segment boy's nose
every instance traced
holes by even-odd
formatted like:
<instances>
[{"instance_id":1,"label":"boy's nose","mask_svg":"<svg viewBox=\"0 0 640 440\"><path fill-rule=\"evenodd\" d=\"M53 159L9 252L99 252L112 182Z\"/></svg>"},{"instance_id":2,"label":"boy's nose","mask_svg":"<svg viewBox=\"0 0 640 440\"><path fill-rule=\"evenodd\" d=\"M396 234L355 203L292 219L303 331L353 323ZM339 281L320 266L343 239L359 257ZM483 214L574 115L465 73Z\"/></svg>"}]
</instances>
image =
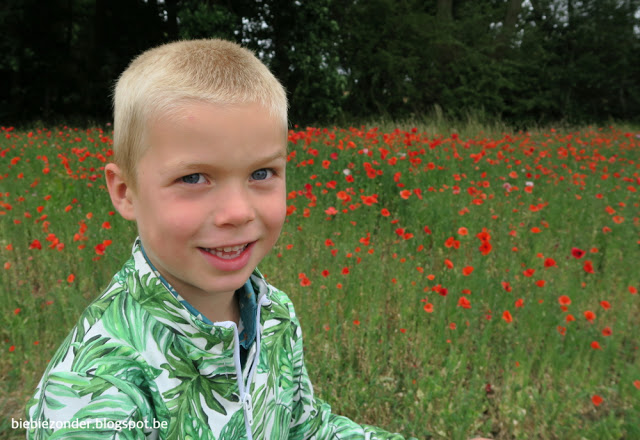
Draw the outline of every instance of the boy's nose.
<instances>
[{"instance_id":1,"label":"boy's nose","mask_svg":"<svg viewBox=\"0 0 640 440\"><path fill-rule=\"evenodd\" d=\"M246 189L237 189L228 188L220 190L215 202L216 205L213 210L214 214L214 223L220 227L228 225L238 226L249 222L255 219L255 210L251 198Z\"/></svg>"}]
</instances>

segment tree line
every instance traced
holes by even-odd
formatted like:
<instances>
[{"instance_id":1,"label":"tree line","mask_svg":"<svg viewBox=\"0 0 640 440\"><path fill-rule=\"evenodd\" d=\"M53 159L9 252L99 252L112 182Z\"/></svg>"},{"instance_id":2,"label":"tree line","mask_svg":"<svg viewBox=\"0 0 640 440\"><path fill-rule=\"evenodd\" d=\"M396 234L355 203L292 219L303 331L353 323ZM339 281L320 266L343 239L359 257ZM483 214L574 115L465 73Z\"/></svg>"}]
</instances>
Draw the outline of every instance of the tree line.
<instances>
[{"instance_id":1,"label":"tree line","mask_svg":"<svg viewBox=\"0 0 640 440\"><path fill-rule=\"evenodd\" d=\"M457 119L473 114L521 125L557 122L584 123L610 120L639 121L640 109L640 0L158 0L4 0L0 4L0 85L0 125L45 121L109 121L111 113L111 94L115 80L134 56L151 47L173 40L216 37L234 40L255 51L286 86L291 106L291 122L300 124L340 122L384 117L394 119L424 116L436 110Z\"/></svg>"}]
</instances>

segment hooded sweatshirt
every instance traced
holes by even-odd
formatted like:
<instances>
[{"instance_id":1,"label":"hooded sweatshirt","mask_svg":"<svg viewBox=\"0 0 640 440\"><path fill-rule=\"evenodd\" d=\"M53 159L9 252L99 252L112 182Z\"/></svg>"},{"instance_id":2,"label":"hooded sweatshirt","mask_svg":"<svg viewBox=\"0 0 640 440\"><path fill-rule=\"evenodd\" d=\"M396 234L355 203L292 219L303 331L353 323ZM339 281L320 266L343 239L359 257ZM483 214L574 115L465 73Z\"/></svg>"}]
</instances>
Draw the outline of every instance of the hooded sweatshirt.
<instances>
[{"instance_id":1,"label":"hooded sweatshirt","mask_svg":"<svg viewBox=\"0 0 640 440\"><path fill-rule=\"evenodd\" d=\"M27 407L27 438L147 439L402 439L401 435L394 434L335 415L328 404L315 398L303 359L303 344L300 326L290 299L282 292L268 284L257 268L239 294L242 330L233 322L210 322L179 296L146 259L141 243L138 238L133 247L132 256L116 274L103 294L88 307L52 359Z\"/></svg>"}]
</instances>

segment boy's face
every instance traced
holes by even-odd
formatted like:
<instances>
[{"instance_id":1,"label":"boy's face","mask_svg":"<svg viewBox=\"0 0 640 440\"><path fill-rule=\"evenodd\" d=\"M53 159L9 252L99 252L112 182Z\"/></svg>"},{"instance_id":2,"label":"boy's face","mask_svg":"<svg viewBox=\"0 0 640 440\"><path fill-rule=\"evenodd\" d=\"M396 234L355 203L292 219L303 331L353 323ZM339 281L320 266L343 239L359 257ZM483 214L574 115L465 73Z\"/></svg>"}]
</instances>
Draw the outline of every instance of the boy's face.
<instances>
[{"instance_id":1,"label":"boy's face","mask_svg":"<svg viewBox=\"0 0 640 440\"><path fill-rule=\"evenodd\" d=\"M178 117L163 119L149 126L147 139L149 147L136 166L136 189L123 183L119 190L123 197L119 206L113 195L119 191L110 189L114 203L124 217L136 220L139 234L148 257L161 274L183 297L196 303L215 294L231 294L245 283L254 269L276 243L286 216L285 168L286 162L286 135L281 123L257 103L225 107L202 103L184 105Z\"/></svg>"}]
</instances>

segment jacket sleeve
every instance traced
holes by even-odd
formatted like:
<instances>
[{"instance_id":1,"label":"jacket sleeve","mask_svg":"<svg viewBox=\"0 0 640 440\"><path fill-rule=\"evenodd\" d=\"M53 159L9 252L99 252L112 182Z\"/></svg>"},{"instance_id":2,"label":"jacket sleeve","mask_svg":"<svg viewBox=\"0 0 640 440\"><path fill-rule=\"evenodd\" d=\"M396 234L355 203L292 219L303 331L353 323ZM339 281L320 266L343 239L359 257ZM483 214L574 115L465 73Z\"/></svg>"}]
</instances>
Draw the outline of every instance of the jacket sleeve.
<instances>
[{"instance_id":1,"label":"jacket sleeve","mask_svg":"<svg viewBox=\"0 0 640 440\"><path fill-rule=\"evenodd\" d=\"M290 429L290 439L302 440L307 439L371 440L404 440L400 434L392 434L381 429L367 425L360 425L345 417L333 414L330 405L323 401L314 397L313 390L303 359L303 343L300 325L292 310L293 324L296 328L293 342L293 356L294 382L299 386L294 396L294 402L292 414L292 423Z\"/></svg>"},{"instance_id":2,"label":"jacket sleeve","mask_svg":"<svg viewBox=\"0 0 640 440\"><path fill-rule=\"evenodd\" d=\"M43 378L34 396L27 405L27 423L26 428L28 440L55 439L109 439L118 440L152 438L157 437L157 430L153 430L152 421L145 417L145 410L148 404L143 394L135 387L114 377L105 377L89 376L73 372L47 372Z\"/></svg>"}]
</instances>

